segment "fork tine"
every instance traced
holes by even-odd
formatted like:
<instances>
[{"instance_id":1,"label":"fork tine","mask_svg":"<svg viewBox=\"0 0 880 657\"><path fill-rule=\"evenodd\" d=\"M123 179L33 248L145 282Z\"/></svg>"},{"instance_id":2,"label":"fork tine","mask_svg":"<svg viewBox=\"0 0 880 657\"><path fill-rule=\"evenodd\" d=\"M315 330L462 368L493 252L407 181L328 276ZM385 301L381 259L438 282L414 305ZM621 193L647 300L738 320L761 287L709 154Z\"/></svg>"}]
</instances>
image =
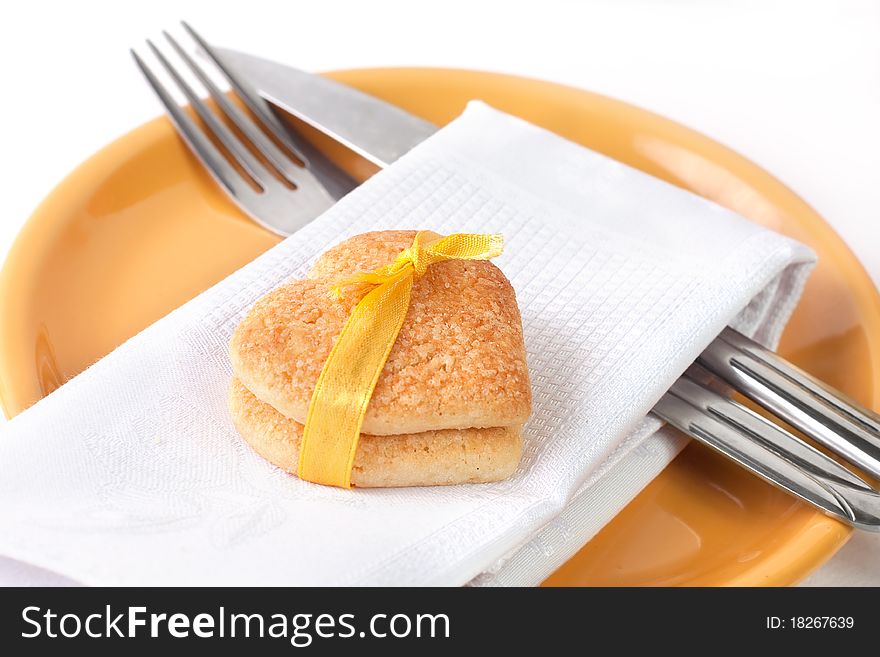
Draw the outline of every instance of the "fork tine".
<instances>
[{"instance_id":1,"label":"fork tine","mask_svg":"<svg viewBox=\"0 0 880 657\"><path fill-rule=\"evenodd\" d=\"M163 35L181 59L190 69L200 82L207 90L214 101L223 112L253 144L256 148L286 180L293 184L297 184L298 174L302 169L296 164L272 142L241 109L229 100L228 96L219 89L202 69L167 31L163 31Z\"/></svg>"},{"instance_id":2,"label":"fork tine","mask_svg":"<svg viewBox=\"0 0 880 657\"><path fill-rule=\"evenodd\" d=\"M357 183L322 153L294 130L287 128L271 110L267 102L263 100L255 90L235 73L209 44L187 23L182 21L182 26L204 53L226 78L228 82L248 108L265 128L311 170L324 188L335 198L340 198L356 187Z\"/></svg>"},{"instance_id":3,"label":"fork tine","mask_svg":"<svg viewBox=\"0 0 880 657\"><path fill-rule=\"evenodd\" d=\"M147 45L187 98L193 108L213 134L257 184L260 188L265 189L272 182L272 175L250 152L223 122L207 107L203 101L162 53L151 41L147 39Z\"/></svg>"},{"instance_id":4,"label":"fork tine","mask_svg":"<svg viewBox=\"0 0 880 657\"><path fill-rule=\"evenodd\" d=\"M223 155L205 135L193 120L178 104L133 48L130 53L141 72L164 106L171 119L194 153L217 182L234 197L243 193L251 188Z\"/></svg>"},{"instance_id":5,"label":"fork tine","mask_svg":"<svg viewBox=\"0 0 880 657\"><path fill-rule=\"evenodd\" d=\"M263 100L228 67L217 55L211 46L185 21L181 21L182 26L190 36L224 75L232 87L246 105L259 119L273 135L308 165L308 160L302 152L298 144L294 143L291 135L280 122L278 118L268 110Z\"/></svg>"}]
</instances>

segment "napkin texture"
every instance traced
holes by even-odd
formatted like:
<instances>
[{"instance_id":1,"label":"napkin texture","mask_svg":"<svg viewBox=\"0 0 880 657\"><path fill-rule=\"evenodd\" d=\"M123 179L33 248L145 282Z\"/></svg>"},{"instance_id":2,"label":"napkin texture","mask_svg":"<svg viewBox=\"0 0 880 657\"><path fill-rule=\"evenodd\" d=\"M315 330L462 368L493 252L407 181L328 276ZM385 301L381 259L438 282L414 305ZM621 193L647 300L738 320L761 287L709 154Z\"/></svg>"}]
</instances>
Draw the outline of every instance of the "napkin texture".
<instances>
[{"instance_id":1,"label":"napkin texture","mask_svg":"<svg viewBox=\"0 0 880 657\"><path fill-rule=\"evenodd\" d=\"M672 459L683 440L648 414L654 403L727 323L774 347L807 277L814 256L806 247L755 225L718 206L482 104L472 103L462 116L283 243L141 333L0 429L0 554L88 585L391 585L534 584L575 551ZM288 280L303 277L318 254L347 236L388 227L430 229L440 232L502 232L506 251L496 262L513 282L521 309L535 401L521 464L513 478L494 484L415 489L341 490L304 483L261 460L237 435L226 412L226 393L231 371L226 349L234 327L258 298Z\"/></svg>"}]
</instances>

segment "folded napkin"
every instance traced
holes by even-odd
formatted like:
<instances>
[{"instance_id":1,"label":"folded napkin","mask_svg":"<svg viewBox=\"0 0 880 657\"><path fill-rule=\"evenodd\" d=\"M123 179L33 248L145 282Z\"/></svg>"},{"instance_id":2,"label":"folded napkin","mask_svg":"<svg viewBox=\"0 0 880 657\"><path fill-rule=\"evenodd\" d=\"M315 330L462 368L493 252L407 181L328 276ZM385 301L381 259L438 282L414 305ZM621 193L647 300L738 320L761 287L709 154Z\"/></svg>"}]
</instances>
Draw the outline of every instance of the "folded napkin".
<instances>
[{"instance_id":1,"label":"folded napkin","mask_svg":"<svg viewBox=\"0 0 880 657\"><path fill-rule=\"evenodd\" d=\"M811 251L713 204L515 118L475 103L458 119L275 248L132 339L1 429L0 434L0 555L30 564L87 585L183 584L328 585L534 584L583 544L673 458L682 443L647 412L723 327L729 323L773 347L798 297L813 260ZM234 327L258 298L285 281L302 276L319 253L351 234L387 228L431 229L440 232L499 232L505 234L505 253L495 261L509 277L519 298L534 394L534 413L525 428L524 459L513 478L499 483L438 488L343 490L304 483L259 459L236 434L227 415L226 397L231 371L226 348Z\"/></svg>"}]
</instances>

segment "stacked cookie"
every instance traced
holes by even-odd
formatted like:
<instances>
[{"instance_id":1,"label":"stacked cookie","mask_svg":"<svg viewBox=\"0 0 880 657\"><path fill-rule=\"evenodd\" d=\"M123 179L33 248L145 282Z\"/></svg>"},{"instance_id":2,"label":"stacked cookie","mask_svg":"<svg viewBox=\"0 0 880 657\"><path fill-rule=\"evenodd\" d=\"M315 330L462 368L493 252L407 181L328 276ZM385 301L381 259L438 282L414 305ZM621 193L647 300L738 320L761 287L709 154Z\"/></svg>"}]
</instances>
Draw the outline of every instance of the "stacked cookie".
<instances>
[{"instance_id":1,"label":"stacked cookie","mask_svg":"<svg viewBox=\"0 0 880 657\"><path fill-rule=\"evenodd\" d=\"M360 487L422 486L495 481L511 476L521 457L521 426L530 413L531 397L519 312L512 287L500 270L488 261L453 260L432 265L423 276L415 280L409 310L372 395L362 427L352 471L352 485ZM411 245L416 231L384 231L356 236L328 250L318 260L307 278L277 289L258 301L234 332L229 352L234 373L228 402L236 429L258 454L290 473L297 471L303 428L315 383L341 329L366 289L347 289L341 299L331 294L334 282L358 272L372 270L392 262L401 251Z\"/></svg>"}]
</instances>

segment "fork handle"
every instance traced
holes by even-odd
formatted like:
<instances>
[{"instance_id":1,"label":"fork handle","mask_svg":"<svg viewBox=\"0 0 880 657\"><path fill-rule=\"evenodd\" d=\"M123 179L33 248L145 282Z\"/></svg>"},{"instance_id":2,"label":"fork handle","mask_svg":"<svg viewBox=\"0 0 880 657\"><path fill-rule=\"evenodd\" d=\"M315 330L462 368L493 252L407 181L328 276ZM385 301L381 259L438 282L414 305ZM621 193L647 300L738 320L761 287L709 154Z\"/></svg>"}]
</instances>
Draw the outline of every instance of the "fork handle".
<instances>
[{"instance_id":1,"label":"fork handle","mask_svg":"<svg viewBox=\"0 0 880 657\"><path fill-rule=\"evenodd\" d=\"M837 477L830 458L810 447L785 430L698 382L682 376L654 407L653 413L690 436L718 451L768 482L808 502L826 513L860 529L880 532L880 495L856 479L852 482ZM804 461L802 449L810 452Z\"/></svg>"},{"instance_id":2,"label":"fork handle","mask_svg":"<svg viewBox=\"0 0 880 657\"><path fill-rule=\"evenodd\" d=\"M763 406L807 435L875 478L880 479L880 416L810 375L734 329L726 328L716 340L702 353L697 362L748 398Z\"/></svg>"}]
</instances>

